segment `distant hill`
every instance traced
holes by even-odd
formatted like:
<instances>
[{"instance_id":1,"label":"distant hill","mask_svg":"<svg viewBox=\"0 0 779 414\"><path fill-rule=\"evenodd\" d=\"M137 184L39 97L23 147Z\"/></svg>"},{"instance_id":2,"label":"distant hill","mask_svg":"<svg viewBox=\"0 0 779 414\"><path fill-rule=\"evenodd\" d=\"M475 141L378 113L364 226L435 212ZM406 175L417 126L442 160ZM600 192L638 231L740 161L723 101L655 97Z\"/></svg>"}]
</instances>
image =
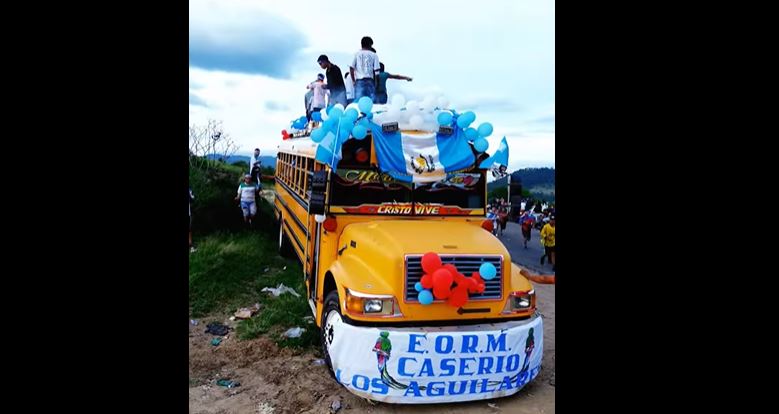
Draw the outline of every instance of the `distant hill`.
<instances>
[{"instance_id":1,"label":"distant hill","mask_svg":"<svg viewBox=\"0 0 779 414\"><path fill-rule=\"evenodd\" d=\"M233 164L237 162L242 161L248 165L250 158L249 156L239 155L234 155L227 157L225 161L229 164ZM261 156L260 158L263 167L269 166L275 169L276 161L276 157L268 156ZM206 158L213 160L224 158L224 154L209 154Z\"/></svg>"},{"instance_id":2,"label":"distant hill","mask_svg":"<svg viewBox=\"0 0 779 414\"><path fill-rule=\"evenodd\" d=\"M526 168L514 171L511 175L512 182L521 182L523 189L526 189L535 197L546 200L554 200L555 190L555 168ZM508 187L508 177L505 177L488 183L488 192L496 189Z\"/></svg>"}]
</instances>

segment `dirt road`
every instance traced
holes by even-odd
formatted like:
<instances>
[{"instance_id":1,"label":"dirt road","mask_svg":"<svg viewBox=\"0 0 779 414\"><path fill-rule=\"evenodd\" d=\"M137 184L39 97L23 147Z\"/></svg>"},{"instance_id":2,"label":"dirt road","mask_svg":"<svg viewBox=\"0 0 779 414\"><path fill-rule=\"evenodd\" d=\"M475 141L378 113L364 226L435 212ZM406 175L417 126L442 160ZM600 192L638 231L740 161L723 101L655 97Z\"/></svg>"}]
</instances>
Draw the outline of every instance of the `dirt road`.
<instances>
[{"instance_id":1,"label":"dirt road","mask_svg":"<svg viewBox=\"0 0 779 414\"><path fill-rule=\"evenodd\" d=\"M217 348L210 344L212 336L204 333L206 317L198 326L190 326L190 372L189 411L193 414L210 413L254 413L267 414L330 413L331 403L338 398L342 407L339 413L493 413L539 413L550 414L555 412L555 387L549 383L554 378L555 360L555 285L535 285L538 296L539 309L544 319L544 353L542 370L535 380L515 395L499 399L462 403L423 405L395 405L369 402L350 393L328 374L326 366L313 364L320 357L314 352L280 348L268 337L242 342L234 338L233 331ZM215 380L225 377L240 382L241 386L230 389L215 385ZM221 314L217 319L224 321L228 318ZM312 324L308 329L316 329Z\"/></svg>"}]
</instances>

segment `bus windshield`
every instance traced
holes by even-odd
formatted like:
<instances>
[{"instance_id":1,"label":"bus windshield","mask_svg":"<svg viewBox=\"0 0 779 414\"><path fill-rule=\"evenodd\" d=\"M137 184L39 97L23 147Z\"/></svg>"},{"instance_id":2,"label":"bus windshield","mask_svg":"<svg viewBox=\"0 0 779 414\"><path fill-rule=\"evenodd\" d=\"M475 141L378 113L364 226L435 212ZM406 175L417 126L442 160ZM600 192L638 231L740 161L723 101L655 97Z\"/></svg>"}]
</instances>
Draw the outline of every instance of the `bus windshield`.
<instances>
[{"instance_id":1,"label":"bus windshield","mask_svg":"<svg viewBox=\"0 0 779 414\"><path fill-rule=\"evenodd\" d=\"M408 183L399 181L386 174L364 169L339 169L332 175L330 203L331 207L343 208L343 212L354 214L434 215L470 215L474 209L481 210L485 205L485 173L479 170L449 174L445 180L432 183Z\"/></svg>"}]
</instances>

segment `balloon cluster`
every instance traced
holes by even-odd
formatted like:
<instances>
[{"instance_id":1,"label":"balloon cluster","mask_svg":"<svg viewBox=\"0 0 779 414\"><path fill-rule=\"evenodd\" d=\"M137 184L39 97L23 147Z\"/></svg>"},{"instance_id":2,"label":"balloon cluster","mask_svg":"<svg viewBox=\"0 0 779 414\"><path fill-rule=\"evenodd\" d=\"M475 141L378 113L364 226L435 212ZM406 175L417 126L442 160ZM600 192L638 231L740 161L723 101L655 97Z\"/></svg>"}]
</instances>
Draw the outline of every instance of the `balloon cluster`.
<instances>
[{"instance_id":1,"label":"balloon cluster","mask_svg":"<svg viewBox=\"0 0 779 414\"><path fill-rule=\"evenodd\" d=\"M301 116L301 117L292 121L291 122L291 127L298 130L304 130L308 121L306 117L307 116Z\"/></svg>"},{"instance_id":2,"label":"balloon cluster","mask_svg":"<svg viewBox=\"0 0 779 414\"><path fill-rule=\"evenodd\" d=\"M444 126L452 126L453 121L456 126L464 131L466 138L473 143L474 148L481 153L485 152L488 148L490 143L485 139L493 133L493 127L491 123L487 122L482 123L476 128L470 127L476 119L476 115L472 111L468 111L461 114L457 114L452 112L445 111L438 114L437 120L439 125Z\"/></svg>"},{"instance_id":3,"label":"balloon cluster","mask_svg":"<svg viewBox=\"0 0 779 414\"><path fill-rule=\"evenodd\" d=\"M378 124L398 122L400 129L405 130L438 131L438 126L436 122L436 118L443 108L448 107L448 100L442 96L429 95L421 101L411 100L407 101L405 96L401 94L394 94L389 104L385 105L382 111L376 113L375 122Z\"/></svg>"},{"instance_id":4,"label":"balloon cluster","mask_svg":"<svg viewBox=\"0 0 779 414\"><path fill-rule=\"evenodd\" d=\"M433 302L434 298L440 300L446 300L449 305L458 308L464 305L469 298L469 294L483 293L485 289L484 281L493 279L498 271L492 263L483 263L478 272L473 272L469 278L459 272L453 264L443 264L438 254L431 251L422 256L421 265L424 273L420 281L415 284L415 288L419 293L418 298L421 305L428 305Z\"/></svg>"},{"instance_id":5,"label":"balloon cluster","mask_svg":"<svg viewBox=\"0 0 779 414\"><path fill-rule=\"evenodd\" d=\"M320 143L329 132L337 135L338 140L344 141L350 137L360 140L366 138L369 126L369 120L374 117L371 111L373 104L372 98L367 97L363 97L356 103L349 104L346 108L341 104L337 104L331 107L326 108L312 114L312 119L318 122L323 122L320 127L312 131L311 136L312 141ZM360 113L363 114L361 118Z\"/></svg>"}]
</instances>

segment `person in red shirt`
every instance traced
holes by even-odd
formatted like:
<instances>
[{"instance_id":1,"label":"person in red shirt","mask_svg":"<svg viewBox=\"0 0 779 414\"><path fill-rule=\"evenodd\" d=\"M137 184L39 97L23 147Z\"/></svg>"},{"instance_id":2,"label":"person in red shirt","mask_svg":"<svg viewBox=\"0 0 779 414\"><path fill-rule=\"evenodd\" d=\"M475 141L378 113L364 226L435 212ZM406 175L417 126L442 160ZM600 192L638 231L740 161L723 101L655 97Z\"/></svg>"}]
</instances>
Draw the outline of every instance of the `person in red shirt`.
<instances>
[{"instance_id":1,"label":"person in red shirt","mask_svg":"<svg viewBox=\"0 0 779 414\"><path fill-rule=\"evenodd\" d=\"M520 217L519 222L524 240L524 248L527 249L527 244L531 239L531 233L533 226L535 220L528 212L523 210Z\"/></svg>"}]
</instances>

